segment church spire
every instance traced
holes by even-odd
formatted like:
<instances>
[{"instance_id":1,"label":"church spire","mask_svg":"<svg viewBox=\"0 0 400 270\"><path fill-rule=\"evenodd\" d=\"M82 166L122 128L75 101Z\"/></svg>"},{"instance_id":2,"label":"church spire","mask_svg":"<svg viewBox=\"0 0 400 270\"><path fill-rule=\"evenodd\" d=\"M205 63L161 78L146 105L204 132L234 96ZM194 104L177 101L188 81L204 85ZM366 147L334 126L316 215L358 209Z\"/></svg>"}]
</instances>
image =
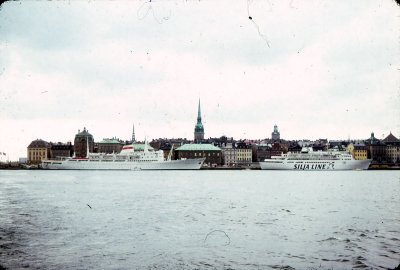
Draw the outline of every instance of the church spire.
<instances>
[{"instance_id":1,"label":"church spire","mask_svg":"<svg viewBox=\"0 0 400 270\"><path fill-rule=\"evenodd\" d=\"M194 139L196 143L201 142L201 140L204 140L204 128L202 123L201 112L200 99L199 97L198 107L198 111L197 122L195 126L194 133Z\"/></svg>"},{"instance_id":2,"label":"church spire","mask_svg":"<svg viewBox=\"0 0 400 270\"><path fill-rule=\"evenodd\" d=\"M133 123L132 136L132 143L136 142L135 141L135 136L134 125Z\"/></svg>"},{"instance_id":3,"label":"church spire","mask_svg":"<svg viewBox=\"0 0 400 270\"><path fill-rule=\"evenodd\" d=\"M200 99L199 97L198 108L198 113L197 120L197 124L202 124L201 121L202 121L201 118L201 108L200 103Z\"/></svg>"}]
</instances>

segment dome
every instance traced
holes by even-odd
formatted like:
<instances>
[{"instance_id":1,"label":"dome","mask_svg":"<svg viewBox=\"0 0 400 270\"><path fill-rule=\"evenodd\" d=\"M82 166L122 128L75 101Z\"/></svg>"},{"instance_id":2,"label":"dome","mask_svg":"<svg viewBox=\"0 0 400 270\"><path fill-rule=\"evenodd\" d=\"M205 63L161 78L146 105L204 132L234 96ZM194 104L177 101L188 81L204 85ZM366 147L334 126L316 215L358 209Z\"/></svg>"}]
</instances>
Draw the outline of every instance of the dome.
<instances>
[{"instance_id":1,"label":"dome","mask_svg":"<svg viewBox=\"0 0 400 270\"><path fill-rule=\"evenodd\" d=\"M79 129L78 131L78 134L76 134L76 137L92 137L92 136L84 126L84 129L81 133Z\"/></svg>"}]
</instances>

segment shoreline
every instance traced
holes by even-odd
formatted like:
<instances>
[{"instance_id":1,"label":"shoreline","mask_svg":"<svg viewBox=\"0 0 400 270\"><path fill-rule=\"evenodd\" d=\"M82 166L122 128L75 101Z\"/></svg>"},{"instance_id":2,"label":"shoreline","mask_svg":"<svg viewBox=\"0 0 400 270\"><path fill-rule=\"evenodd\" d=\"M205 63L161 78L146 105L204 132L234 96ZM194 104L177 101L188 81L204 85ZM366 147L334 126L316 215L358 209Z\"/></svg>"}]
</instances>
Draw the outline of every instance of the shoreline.
<instances>
[{"instance_id":1,"label":"shoreline","mask_svg":"<svg viewBox=\"0 0 400 270\"><path fill-rule=\"evenodd\" d=\"M212 170L225 171L223 170L229 171L250 170L262 170L260 169L262 168L253 166L254 167L203 167L198 170ZM372 165L374 166L370 166L367 170L371 171L378 170L390 170L388 171L396 170L400 170L400 166L396 165L394 166L382 165L378 166L376 165ZM29 168L20 166L2 166L1 168L0 166L0 171L3 170L15 171L18 170L46 170L48 169L37 168L33 167ZM286 170L289 171L297 171L295 170ZM279 170L282 171L287 171L285 170ZM50 171L55 171L53 170L48 170ZM59 170L62 171L66 171L64 170ZM300 171L304 171L302 170L297 170Z\"/></svg>"}]
</instances>

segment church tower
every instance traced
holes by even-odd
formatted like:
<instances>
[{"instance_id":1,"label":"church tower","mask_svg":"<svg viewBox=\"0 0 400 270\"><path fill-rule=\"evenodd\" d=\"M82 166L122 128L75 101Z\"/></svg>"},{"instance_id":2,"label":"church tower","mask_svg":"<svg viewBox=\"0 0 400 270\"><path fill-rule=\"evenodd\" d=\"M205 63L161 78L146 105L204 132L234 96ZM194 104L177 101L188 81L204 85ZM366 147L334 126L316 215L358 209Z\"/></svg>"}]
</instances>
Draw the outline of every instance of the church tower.
<instances>
[{"instance_id":1,"label":"church tower","mask_svg":"<svg viewBox=\"0 0 400 270\"><path fill-rule=\"evenodd\" d=\"M135 134L134 125L133 123L132 136L132 144L136 142L135 138Z\"/></svg>"},{"instance_id":2,"label":"church tower","mask_svg":"<svg viewBox=\"0 0 400 270\"><path fill-rule=\"evenodd\" d=\"M271 135L271 137L273 141L279 141L280 139L280 134L278 130L278 126L275 123L274 127L274 130Z\"/></svg>"},{"instance_id":3,"label":"church tower","mask_svg":"<svg viewBox=\"0 0 400 270\"><path fill-rule=\"evenodd\" d=\"M201 115L200 98L199 100L198 107L198 111L197 122L195 126L194 133L194 139L195 143L198 143L204 140L204 128L202 122Z\"/></svg>"}]
</instances>

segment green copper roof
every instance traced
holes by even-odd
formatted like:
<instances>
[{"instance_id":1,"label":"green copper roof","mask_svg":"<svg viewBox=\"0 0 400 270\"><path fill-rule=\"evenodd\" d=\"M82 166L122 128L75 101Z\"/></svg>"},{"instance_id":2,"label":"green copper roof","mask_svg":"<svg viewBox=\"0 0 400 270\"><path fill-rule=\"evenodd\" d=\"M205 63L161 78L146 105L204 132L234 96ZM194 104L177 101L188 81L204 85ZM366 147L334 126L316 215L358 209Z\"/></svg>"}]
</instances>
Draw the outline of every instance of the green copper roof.
<instances>
[{"instance_id":1,"label":"green copper roof","mask_svg":"<svg viewBox=\"0 0 400 270\"><path fill-rule=\"evenodd\" d=\"M197 123L195 126L195 132L204 132L204 128L202 124Z\"/></svg>"},{"instance_id":2,"label":"green copper roof","mask_svg":"<svg viewBox=\"0 0 400 270\"><path fill-rule=\"evenodd\" d=\"M199 122L199 118L201 123L201 111L200 100L199 98L198 109L198 117L197 118Z\"/></svg>"},{"instance_id":3,"label":"green copper roof","mask_svg":"<svg viewBox=\"0 0 400 270\"><path fill-rule=\"evenodd\" d=\"M211 144L186 144L176 149L176 151L221 151L221 149Z\"/></svg>"}]
</instances>

